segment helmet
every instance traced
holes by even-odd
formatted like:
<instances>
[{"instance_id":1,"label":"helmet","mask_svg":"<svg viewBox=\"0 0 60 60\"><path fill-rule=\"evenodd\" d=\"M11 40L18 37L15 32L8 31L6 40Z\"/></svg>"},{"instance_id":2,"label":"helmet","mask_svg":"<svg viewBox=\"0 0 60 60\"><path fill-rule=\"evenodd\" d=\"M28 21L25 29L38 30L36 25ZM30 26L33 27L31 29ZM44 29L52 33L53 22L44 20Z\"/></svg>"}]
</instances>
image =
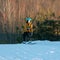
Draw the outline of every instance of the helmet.
<instances>
[{"instance_id":1,"label":"helmet","mask_svg":"<svg viewBox=\"0 0 60 60\"><path fill-rule=\"evenodd\" d=\"M32 20L29 16L28 18L27 16L26 21L30 21L29 22Z\"/></svg>"}]
</instances>

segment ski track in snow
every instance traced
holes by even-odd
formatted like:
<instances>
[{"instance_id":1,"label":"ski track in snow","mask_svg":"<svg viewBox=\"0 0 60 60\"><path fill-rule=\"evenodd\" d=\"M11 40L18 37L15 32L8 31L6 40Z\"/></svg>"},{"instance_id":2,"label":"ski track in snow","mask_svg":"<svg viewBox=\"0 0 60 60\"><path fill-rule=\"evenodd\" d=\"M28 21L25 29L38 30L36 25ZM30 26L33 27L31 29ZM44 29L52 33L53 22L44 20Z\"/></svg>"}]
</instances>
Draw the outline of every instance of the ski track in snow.
<instances>
[{"instance_id":1,"label":"ski track in snow","mask_svg":"<svg viewBox=\"0 0 60 60\"><path fill-rule=\"evenodd\" d=\"M32 43L28 44L0 44L0 60L60 60L60 42L56 42L44 41L32 41Z\"/></svg>"}]
</instances>

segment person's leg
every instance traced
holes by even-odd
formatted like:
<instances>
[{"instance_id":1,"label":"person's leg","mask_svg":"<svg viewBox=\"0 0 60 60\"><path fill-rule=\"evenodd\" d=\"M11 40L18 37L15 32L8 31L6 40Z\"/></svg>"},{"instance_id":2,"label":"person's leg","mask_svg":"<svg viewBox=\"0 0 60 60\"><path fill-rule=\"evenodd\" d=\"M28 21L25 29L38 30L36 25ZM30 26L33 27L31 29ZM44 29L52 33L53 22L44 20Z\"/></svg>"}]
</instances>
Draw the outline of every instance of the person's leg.
<instances>
[{"instance_id":1,"label":"person's leg","mask_svg":"<svg viewBox=\"0 0 60 60\"><path fill-rule=\"evenodd\" d=\"M30 37L34 36L33 35L33 32L30 32Z\"/></svg>"},{"instance_id":2,"label":"person's leg","mask_svg":"<svg viewBox=\"0 0 60 60\"><path fill-rule=\"evenodd\" d=\"M33 33L31 32L29 32L28 35L30 38L32 37Z\"/></svg>"},{"instance_id":3,"label":"person's leg","mask_svg":"<svg viewBox=\"0 0 60 60\"><path fill-rule=\"evenodd\" d=\"M28 32L26 32L25 39L27 42L29 37L28 35Z\"/></svg>"},{"instance_id":4,"label":"person's leg","mask_svg":"<svg viewBox=\"0 0 60 60\"><path fill-rule=\"evenodd\" d=\"M29 40L32 41L32 39L33 33L31 32L29 32Z\"/></svg>"},{"instance_id":5,"label":"person's leg","mask_svg":"<svg viewBox=\"0 0 60 60\"><path fill-rule=\"evenodd\" d=\"M26 33L27 32L24 32L23 37L23 41L25 41Z\"/></svg>"},{"instance_id":6,"label":"person's leg","mask_svg":"<svg viewBox=\"0 0 60 60\"><path fill-rule=\"evenodd\" d=\"M27 32L27 36L28 42L30 40L31 36L31 32Z\"/></svg>"},{"instance_id":7,"label":"person's leg","mask_svg":"<svg viewBox=\"0 0 60 60\"><path fill-rule=\"evenodd\" d=\"M24 32L23 37L23 41L27 41L28 37L28 32Z\"/></svg>"}]
</instances>

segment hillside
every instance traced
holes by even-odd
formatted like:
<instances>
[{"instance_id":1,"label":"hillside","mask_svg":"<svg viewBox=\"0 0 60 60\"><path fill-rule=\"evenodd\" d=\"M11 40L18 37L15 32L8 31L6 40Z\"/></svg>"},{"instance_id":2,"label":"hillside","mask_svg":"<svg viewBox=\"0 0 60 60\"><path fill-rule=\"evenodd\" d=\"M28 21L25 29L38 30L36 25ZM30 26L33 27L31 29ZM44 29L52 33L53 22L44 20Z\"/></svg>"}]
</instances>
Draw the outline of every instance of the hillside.
<instances>
[{"instance_id":1,"label":"hillside","mask_svg":"<svg viewBox=\"0 0 60 60\"><path fill-rule=\"evenodd\" d=\"M33 41L31 45L31 43L29 44L8 44L2 45L4 44L0 45L0 60L60 60L60 42L56 42L44 41Z\"/></svg>"}]
</instances>

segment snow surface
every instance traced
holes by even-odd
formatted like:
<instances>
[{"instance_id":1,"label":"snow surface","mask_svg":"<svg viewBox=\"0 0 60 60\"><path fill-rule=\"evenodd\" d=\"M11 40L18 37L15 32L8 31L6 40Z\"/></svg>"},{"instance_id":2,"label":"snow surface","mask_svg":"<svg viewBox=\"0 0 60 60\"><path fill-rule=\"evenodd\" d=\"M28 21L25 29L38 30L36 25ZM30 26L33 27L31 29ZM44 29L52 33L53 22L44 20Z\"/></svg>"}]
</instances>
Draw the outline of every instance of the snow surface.
<instances>
[{"instance_id":1,"label":"snow surface","mask_svg":"<svg viewBox=\"0 0 60 60\"><path fill-rule=\"evenodd\" d=\"M28 44L0 44L0 60L60 60L60 42L56 42L44 41L32 41L32 43Z\"/></svg>"}]
</instances>

